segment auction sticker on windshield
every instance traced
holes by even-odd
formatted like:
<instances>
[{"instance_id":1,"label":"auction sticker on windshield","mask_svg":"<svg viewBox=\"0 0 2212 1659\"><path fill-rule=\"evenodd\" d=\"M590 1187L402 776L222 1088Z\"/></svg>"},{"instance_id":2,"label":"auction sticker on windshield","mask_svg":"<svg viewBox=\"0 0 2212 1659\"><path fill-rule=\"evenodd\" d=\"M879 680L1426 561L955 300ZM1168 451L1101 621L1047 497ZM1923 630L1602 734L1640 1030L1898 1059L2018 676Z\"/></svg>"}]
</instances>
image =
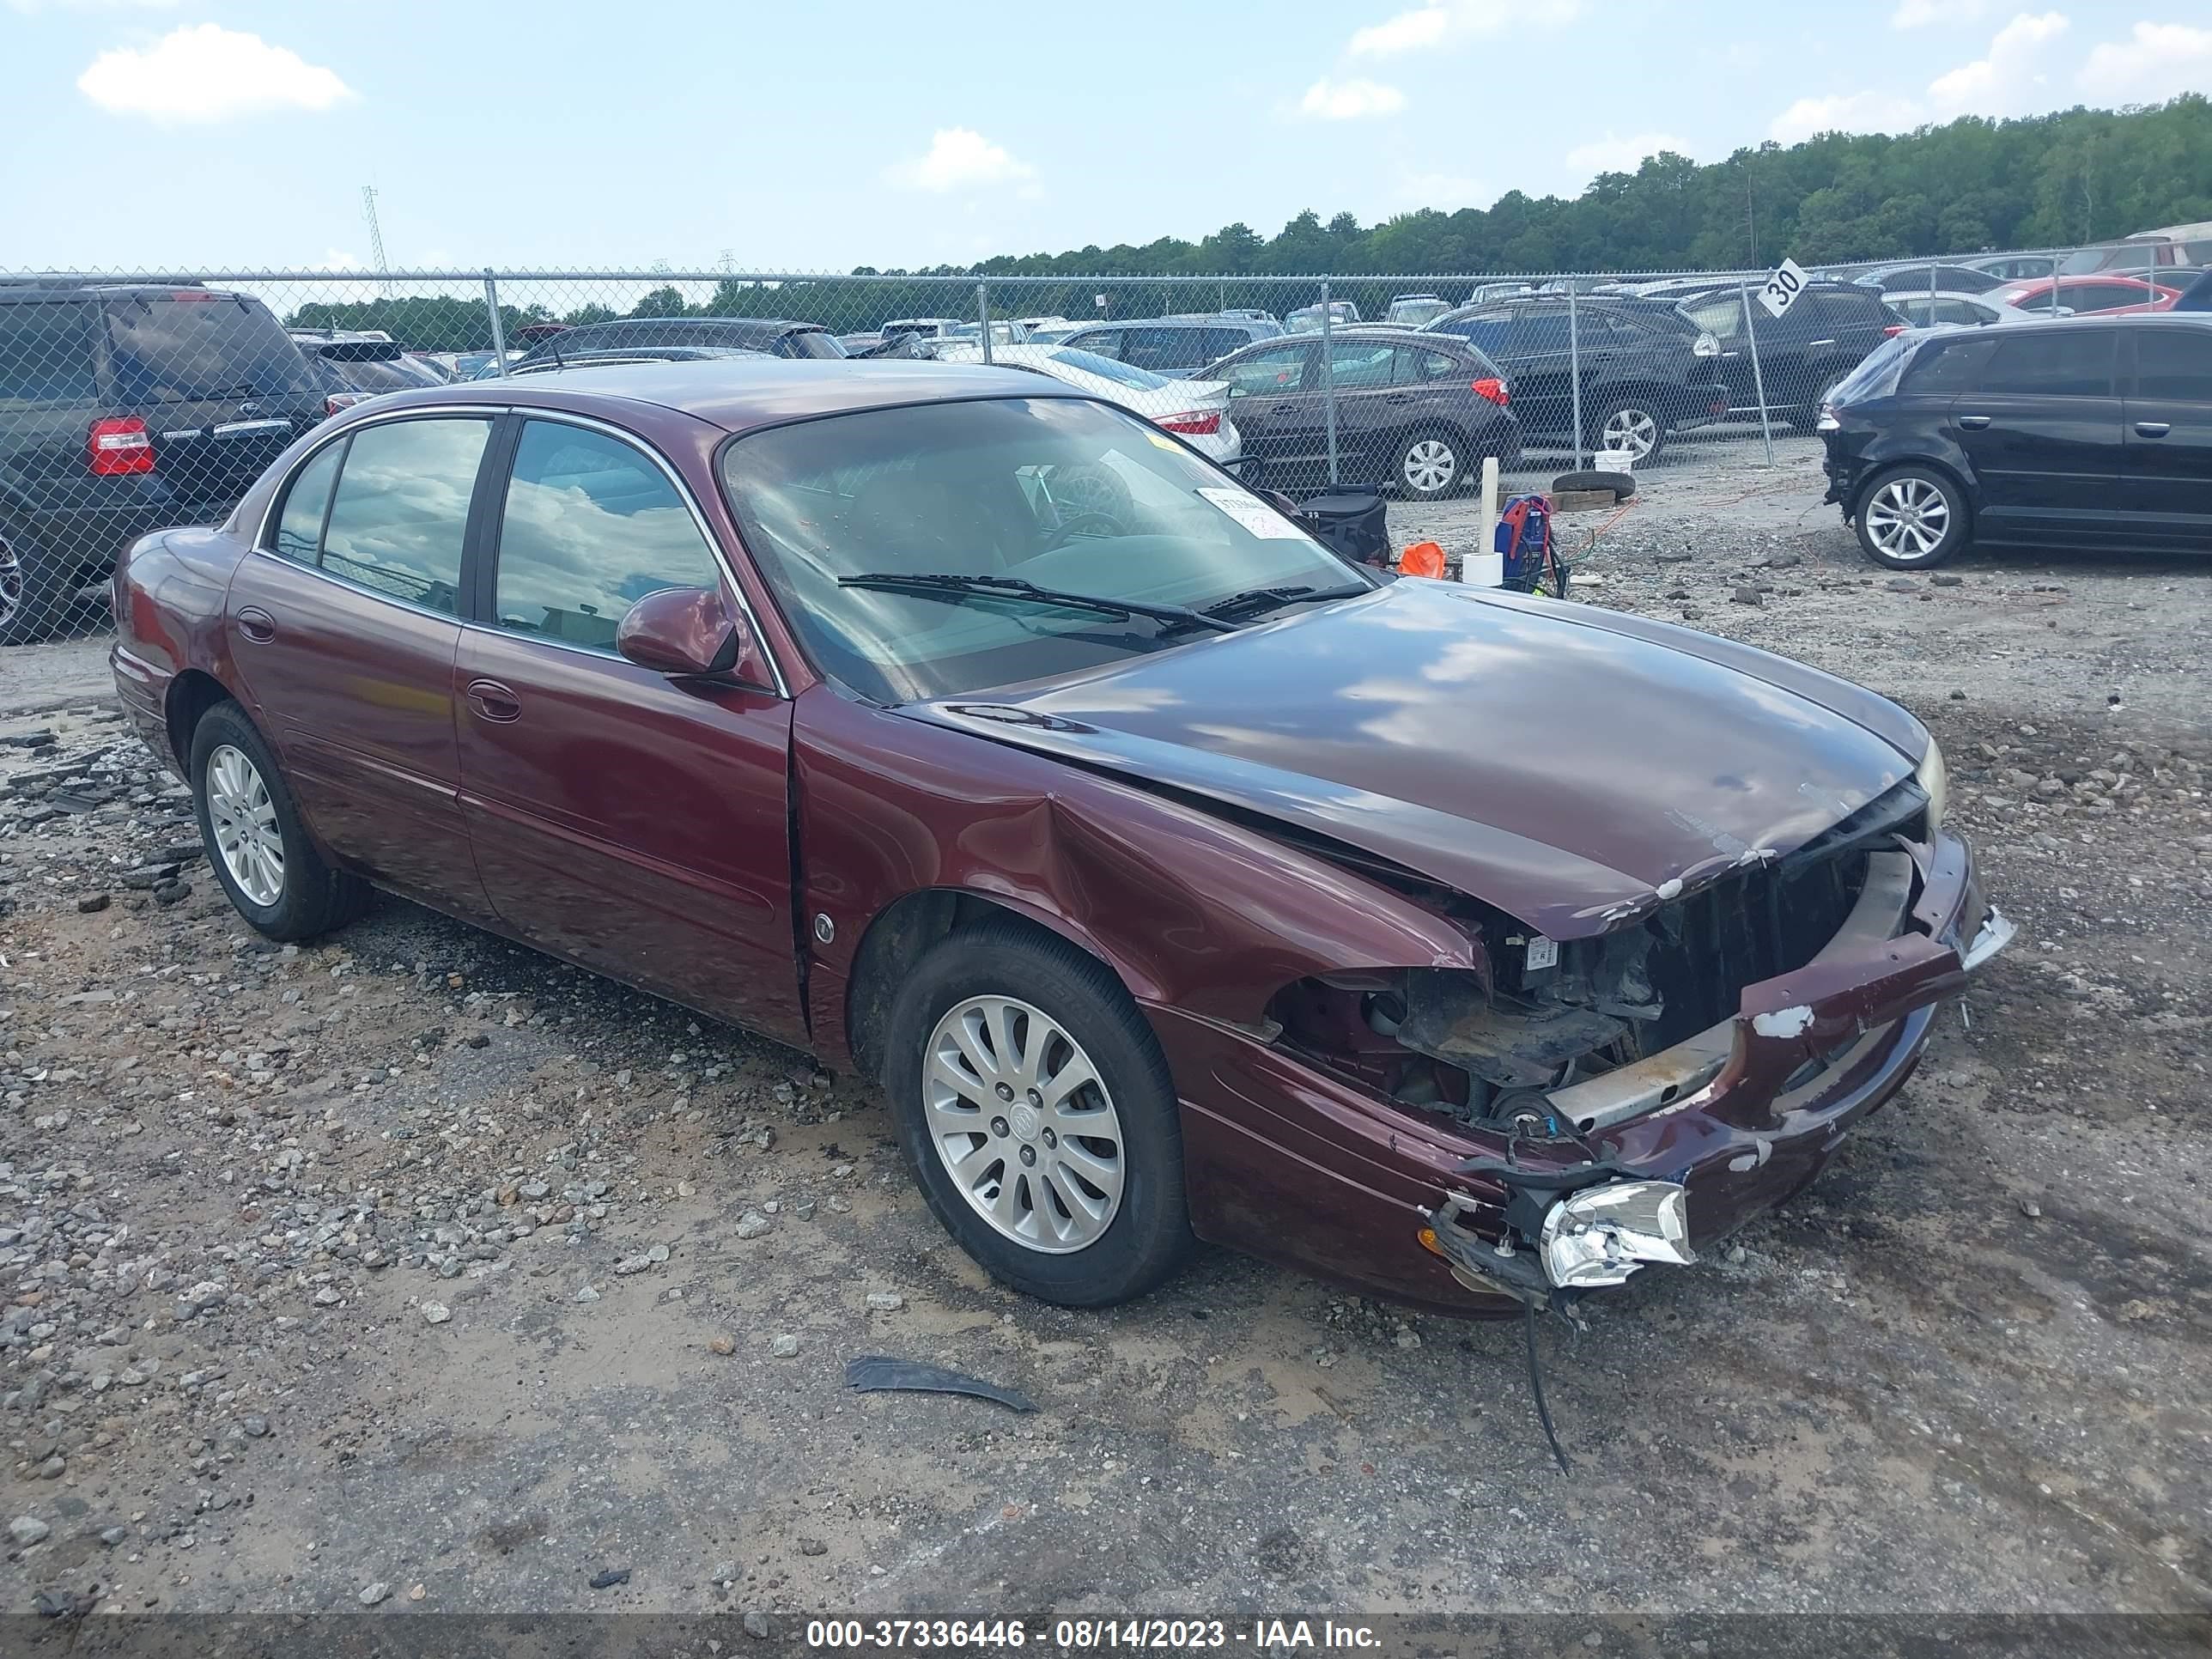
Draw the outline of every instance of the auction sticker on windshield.
<instances>
[{"instance_id":1,"label":"auction sticker on windshield","mask_svg":"<svg viewBox=\"0 0 2212 1659\"><path fill-rule=\"evenodd\" d=\"M1256 537L1271 539L1302 538L1306 534L1302 529L1263 502L1240 490L1215 488L1199 488L1197 493Z\"/></svg>"}]
</instances>

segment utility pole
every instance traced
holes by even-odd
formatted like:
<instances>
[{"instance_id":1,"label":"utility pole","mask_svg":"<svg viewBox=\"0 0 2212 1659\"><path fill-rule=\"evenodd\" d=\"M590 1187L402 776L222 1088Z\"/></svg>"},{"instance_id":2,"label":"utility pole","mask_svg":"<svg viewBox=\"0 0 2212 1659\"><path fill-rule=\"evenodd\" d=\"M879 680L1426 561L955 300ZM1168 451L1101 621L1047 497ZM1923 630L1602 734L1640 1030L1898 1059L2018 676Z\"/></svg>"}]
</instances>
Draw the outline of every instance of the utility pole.
<instances>
[{"instance_id":1,"label":"utility pole","mask_svg":"<svg viewBox=\"0 0 2212 1659\"><path fill-rule=\"evenodd\" d=\"M390 297L391 287L388 278L388 267L376 207L377 191L372 185L364 185L362 189L364 213L368 230L373 263L379 275L380 287L386 297Z\"/></svg>"}]
</instances>

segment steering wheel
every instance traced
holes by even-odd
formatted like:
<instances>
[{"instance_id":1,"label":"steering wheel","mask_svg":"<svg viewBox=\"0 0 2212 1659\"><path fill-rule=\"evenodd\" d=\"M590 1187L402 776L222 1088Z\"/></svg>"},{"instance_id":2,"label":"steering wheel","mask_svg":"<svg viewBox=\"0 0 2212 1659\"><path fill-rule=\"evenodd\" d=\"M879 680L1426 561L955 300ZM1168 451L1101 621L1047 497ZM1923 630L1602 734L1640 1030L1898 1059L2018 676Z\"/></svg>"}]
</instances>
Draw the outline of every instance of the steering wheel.
<instances>
[{"instance_id":1,"label":"steering wheel","mask_svg":"<svg viewBox=\"0 0 2212 1659\"><path fill-rule=\"evenodd\" d=\"M1088 511L1076 514L1060 524L1043 551L1048 553L1058 550L1078 535L1091 534L1119 535L1122 529L1120 521L1103 512Z\"/></svg>"}]
</instances>

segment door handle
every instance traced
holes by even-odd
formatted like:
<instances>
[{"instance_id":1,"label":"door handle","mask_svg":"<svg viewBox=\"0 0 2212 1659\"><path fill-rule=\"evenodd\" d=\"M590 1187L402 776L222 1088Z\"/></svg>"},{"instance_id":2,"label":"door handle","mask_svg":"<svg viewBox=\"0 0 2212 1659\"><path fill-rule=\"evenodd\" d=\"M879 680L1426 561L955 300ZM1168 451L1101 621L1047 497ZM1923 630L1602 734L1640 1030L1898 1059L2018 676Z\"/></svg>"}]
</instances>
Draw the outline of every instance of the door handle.
<instances>
[{"instance_id":1,"label":"door handle","mask_svg":"<svg viewBox=\"0 0 2212 1659\"><path fill-rule=\"evenodd\" d=\"M268 643L274 640L276 631L276 624L272 616L258 607L247 606L240 609L235 617L240 634L246 639L256 643Z\"/></svg>"},{"instance_id":2,"label":"door handle","mask_svg":"<svg viewBox=\"0 0 2212 1659\"><path fill-rule=\"evenodd\" d=\"M517 720L521 711L520 701L510 689L499 683L487 679L477 679L470 683L465 690L466 700L480 717L492 722L503 723Z\"/></svg>"},{"instance_id":3,"label":"door handle","mask_svg":"<svg viewBox=\"0 0 2212 1659\"><path fill-rule=\"evenodd\" d=\"M1387 397L1386 401L1392 404L1405 404L1415 401L1413 395L1407 393L1392 393Z\"/></svg>"},{"instance_id":4,"label":"door handle","mask_svg":"<svg viewBox=\"0 0 2212 1659\"><path fill-rule=\"evenodd\" d=\"M1958 425L1964 429L1978 430L1990 427L1992 417L1987 415L1964 415L1958 417Z\"/></svg>"},{"instance_id":5,"label":"door handle","mask_svg":"<svg viewBox=\"0 0 2212 1659\"><path fill-rule=\"evenodd\" d=\"M2144 421L2135 422L2134 427L2136 433L2146 438L2163 438L2171 431L2171 422Z\"/></svg>"}]
</instances>

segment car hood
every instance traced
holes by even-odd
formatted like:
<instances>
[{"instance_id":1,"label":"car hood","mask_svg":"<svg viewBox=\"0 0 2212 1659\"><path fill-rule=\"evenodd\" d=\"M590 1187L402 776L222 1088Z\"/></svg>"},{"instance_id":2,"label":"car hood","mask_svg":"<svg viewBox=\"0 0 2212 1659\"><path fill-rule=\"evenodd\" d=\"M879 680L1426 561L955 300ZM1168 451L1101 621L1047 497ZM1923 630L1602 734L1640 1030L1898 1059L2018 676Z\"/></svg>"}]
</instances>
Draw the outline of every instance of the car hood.
<instances>
[{"instance_id":1,"label":"car hood","mask_svg":"<svg viewBox=\"0 0 2212 1659\"><path fill-rule=\"evenodd\" d=\"M1409 579L1354 599L1051 682L904 706L902 714L1112 774L1381 859L1480 899L1556 939L1592 934L1745 862L1786 854L1910 776L1929 739L1916 720L1887 700L1799 664L1693 631L1603 611Z\"/></svg>"}]
</instances>

